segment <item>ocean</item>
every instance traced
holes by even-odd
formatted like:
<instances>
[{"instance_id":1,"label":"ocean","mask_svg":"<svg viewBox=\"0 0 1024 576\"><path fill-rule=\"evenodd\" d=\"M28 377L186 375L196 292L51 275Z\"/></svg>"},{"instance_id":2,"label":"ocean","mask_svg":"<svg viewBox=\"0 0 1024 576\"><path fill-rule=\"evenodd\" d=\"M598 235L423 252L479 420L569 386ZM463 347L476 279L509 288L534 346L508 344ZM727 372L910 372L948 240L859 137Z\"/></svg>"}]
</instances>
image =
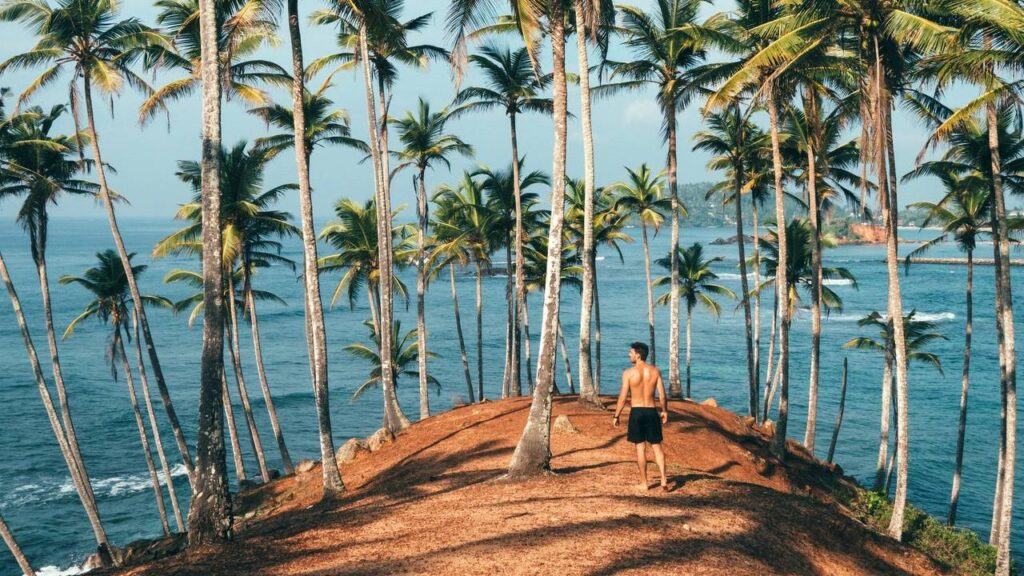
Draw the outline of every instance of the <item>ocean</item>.
<instances>
[{"instance_id":1,"label":"ocean","mask_svg":"<svg viewBox=\"0 0 1024 576\"><path fill-rule=\"evenodd\" d=\"M50 574L76 566L94 549L91 532L48 424L11 309L5 298L0 310L0 509L33 565L52 567ZM110 328L90 320L59 346L75 424L109 538L116 544L161 535L160 524L123 378L113 382L105 353ZM955 453L964 326L966 269L962 266L916 265L903 278L904 307L935 323L945 337L928 348L942 358L944 374L922 363L910 367L910 502L943 519L947 512ZM825 252L825 266L846 267L857 277L859 289L839 281L831 286L843 299L845 307L824 317L816 455L825 458L837 408L843 358L849 358L848 398L836 459L845 472L870 485L877 453L882 359L877 353L842 349L843 342L865 333L856 320L886 305L886 273L882 246L843 246ZM292 459L318 458L316 423L305 348L300 286L293 271L281 266L259 272L254 286L278 294L287 304L259 303L266 371ZM998 370L993 314L993 275L991 266L978 266L975 275L975 317L969 411L959 523L987 537L991 517L999 422ZM642 248L639 228L628 230L638 241L622 246L623 260L612 250L602 247L598 264L603 338L603 393L615 393L630 341L647 339ZM326 312L335 443L374 432L383 421L379 388L352 402L352 392L368 377L369 365L342 350L346 344L370 341L363 320L369 317L364 294L351 306L343 299ZM713 396L720 406L742 413L747 409L742 308L725 301L720 319L696 308L693 329L693 396L697 401ZM90 300L83 288L56 284L62 274L79 275L95 263L95 253L114 246L105 220L58 219L51 222L48 258L56 328L61 332ZM201 329L188 327L186 316L153 309L148 313L168 384L189 443L195 442ZM438 355L429 368L442 384L441 393L431 397L432 410L441 411L466 397L447 278L431 286L427 296L429 348ZM122 224L129 250L139 253L134 262L150 264L140 281L142 292L180 300L189 290L161 282L166 272L176 268L196 269L196 262L185 258L151 259L151 247L181 224L168 219L125 219ZM49 379L39 290L25 234L8 217L0 226L0 244L18 290ZM488 398L499 397L504 356L505 276L484 278L484 385ZM810 314L801 308L793 323L790 435L803 439L807 397ZM682 243L703 242L708 256L724 256L714 267L723 284L739 292L736 246L710 246L710 241L735 234L731 228L682 229ZM249 333L242 328L241 347L252 402L270 467L281 467L259 388ZM471 359L475 363L474 279L468 269L457 277L463 324ZM563 290L562 319L574 372L580 294L568 287ZM1024 561L1024 482L1018 482L1014 525L1016 558ZM410 419L418 416L417 385L412 377L399 381L399 398ZM667 367L668 309L657 309L658 364ZM531 328L536 352L540 321L540 294L530 295ZM762 358L766 358L770 321L770 295L767 291L762 311ZM415 326L415 304L395 306L405 331ZM169 459L177 455L162 408L157 407ZM668 252L668 229L655 236L651 253L658 257ZM189 491L181 464L171 472L180 497ZM0 575L19 574L5 550L0 553ZM250 474L257 470L241 420L243 449ZM931 251L932 256L959 257L956 246L944 243ZM326 304L340 275L324 275L322 282ZM284 255L297 260L302 256L298 241L287 242ZM1024 269L1013 269L1016 291L1024 290ZM930 238L932 231L904 230L907 239ZM414 270L400 272L414 295ZM991 258L991 244L981 245L976 257ZM557 371L561 391L567 390L561 359ZM495 267L504 267L504 253L494 255ZM801 293L803 307L809 306L809 295ZM237 414L242 412L232 389Z\"/></svg>"}]
</instances>

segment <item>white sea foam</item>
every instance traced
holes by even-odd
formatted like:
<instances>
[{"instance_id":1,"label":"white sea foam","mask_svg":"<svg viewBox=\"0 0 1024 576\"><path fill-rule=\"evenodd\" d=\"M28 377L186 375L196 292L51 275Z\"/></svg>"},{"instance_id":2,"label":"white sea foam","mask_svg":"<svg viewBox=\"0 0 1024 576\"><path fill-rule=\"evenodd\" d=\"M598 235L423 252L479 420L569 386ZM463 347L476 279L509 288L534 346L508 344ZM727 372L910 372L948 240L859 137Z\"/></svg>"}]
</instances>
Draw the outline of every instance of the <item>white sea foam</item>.
<instances>
[{"instance_id":1,"label":"white sea foam","mask_svg":"<svg viewBox=\"0 0 1024 576\"><path fill-rule=\"evenodd\" d=\"M854 281L850 279L840 278L835 279L826 279L823 281L823 285L830 286L846 286L853 285Z\"/></svg>"},{"instance_id":2,"label":"white sea foam","mask_svg":"<svg viewBox=\"0 0 1024 576\"><path fill-rule=\"evenodd\" d=\"M83 567L75 565L62 569L56 566L47 566L37 569L36 572L37 576L74 576L87 573L86 572Z\"/></svg>"},{"instance_id":3,"label":"white sea foam","mask_svg":"<svg viewBox=\"0 0 1024 576\"><path fill-rule=\"evenodd\" d=\"M17 506L39 502L47 502L75 496L76 491L70 478L65 477L62 481L55 481L27 484L16 487L4 499L3 504ZM121 496L127 494L137 493L152 488L148 473L137 474L97 479L92 480L94 492L101 496ZM177 463L171 470L171 477L181 477L187 475L187 471L182 463ZM162 471L158 471L158 477L161 484L166 486L166 479Z\"/></svg>"},{"instance_id":4,"label":"white sea foam","mask_svg":"<svg viewBox=\"0 0 1024 576\"><path fill-rule=\"evenodd\" d=\"M952 312L928 313L917 312L914 316L915 320L935 323L952 321L956 319L956 314ZM855 314L857 313L847 313L837 314L833 313L828 315L826 319L833 322L856 322L865 317L868 313Z\"/></svg>"}]
</instances>

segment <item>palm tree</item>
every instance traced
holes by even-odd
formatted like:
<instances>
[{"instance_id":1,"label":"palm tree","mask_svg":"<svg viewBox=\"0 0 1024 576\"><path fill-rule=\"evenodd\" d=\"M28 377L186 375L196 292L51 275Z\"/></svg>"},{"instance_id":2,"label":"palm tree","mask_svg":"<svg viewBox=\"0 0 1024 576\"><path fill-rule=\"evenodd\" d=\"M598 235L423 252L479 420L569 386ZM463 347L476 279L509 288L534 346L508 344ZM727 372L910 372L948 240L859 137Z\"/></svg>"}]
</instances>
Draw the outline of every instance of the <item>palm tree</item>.
<instances>
[{"instance_id":1,"label":"palm tree","mask_svg":"<svg viewBox=\"0 0 1024 576\"><path fill-rule=\"evenodd\" d=\"M427 378L427 332L425 322L425 295L427 280L426 259L426 237L428 233L429 217L425 178L426 170L433 165L439 163L451 168L447 156L456 153L466 156L472 155L472 148L456 136L444 132L451 113L446 109L431 113L429 103L420 98L416 114L409 112L402 118L389 120L397 128L399 140L403 145L402 151L398 153L398 159L403 163L396 167L395 173L407 166L414 167L418 172L414 179L416 189L418 229L416 262L417 274L417 323L416 332L419 350L418 359L419 365L420 419L429 417L429 392Z\"/></svg>"},{"instance_id":2,"label":"palm tree","mask_svg":"<svg viewBox=\"0 0 1024 576\"><path fill-rule=\"evenodd\" d=\"M30 248L40 286L48 346L61 417L61 427L70 451L73 482L85 506L99 544L104 544L106 536L99 518L84 462L81 455L66 390L53 321L46 259L49 223L49 208L67 195L95 196L97 186L78 177L90 165L76 160L83 134L67 136L52 134L54 125L66 111L66 106L55 106L48 112L34 107L3 121L4 164L0 168L0 199L24 197L16 219L29 236Z\"/></svg>"},{"instance_id":3,"label":"palm tree","mask_svg":"<svg viewBox=\"0 0 1024 576\"><path fill-rule=\"evenodd\" d=\"M673 250L679 247L679 220L686 212L678 197L677 115L700 90L701 79L691 73L705 59L708 49L716 45L727 46L733 43L728 36L715 29L714 24L698 24L698 15L705 0L657 0L651 14L636 6L624 5L619 7L622 17L621 32L624 36L624 42L636 59L628 62L609 62L613 78L623 78L616 88L654 88L658 105L662 113L662 132L667 145L666 169L672 218L671 239ZM671 271L671 282L669 379L670 389L680 390L678 347L680 307L679 302L679 270ZM654 349L651 345L653 363Z\"/></svg>"},{"instance_id":4,"label":"palm tree","mask_svg":"<svg viewBox=\"0 0 1024 576\"><path fill-rule=\"evenodd\" d=\"M538 76L532 68L528 50L524 47L514 51L489 44L481 47L477 53L469 56L468 60L481 71L486 81L486 86L464 88L455 99L460 105L453 113L460 115L467 112L496 109L502 110L509 118L512 158L511 167L512 199L514 203L515 217L513 237L520 240L511 242L515 256L514 286L513 327L508 377L512 395L519 395L521 391L520 361L521 357L521 333L523 325L527 320L520 311L525 307L525 279L521 271L523 240L526 236L523 215L522 161L518 149L517 116L526 112L550 114L553 109L553 100L538 96L551 79L546 76ZM532 381L532 373L527 378Z\"/></svg>"},{"instance_id":5,"label":"palm tree","mask_svg":"<svg viewBox=\"0 0 1024 576\"><path fill-rule=\"evenodd\" d=\"M520 360L521 325L517 320L514 279L518 273L519 259L513 262L512 253L522 253L522 242L516 242L518 228L528 231L536 228L546 212L534 209L540 198L536 193L526 191L530 186L551 184L547 175L535 170L522 175L525 158L520 158L517 166L510 165L507 169L493 170L482 165L473 174L482 177L480 182L487 196L487 204L496 220L495 225L502 236L494 248L505 248L507 275L506 299L507 303L506 351L506 368L503 378L502 397L517 396L522 394ZM527 370L527 381L532 390L532 375ZM528 318L524 315L522 325L528 325ZM526 340L526 349L528 358L530 342Z\"/></svg>"},{"instance_id":6,"label":"palm tree","mask_svg":"<svg viewBox=\"0 0 1024 576\"><path fill-rule=\"evenodd\" d=\"M687 248L675 250L675 257L678 261L674 267L670 260L673 256L672 252L655 262L664 269L670 271L674 268L678 271L681 281L679 285L680 297L686 304L686 387L685 398L691 398L691 358L692 314L698 303L702 304L717 318L720 314L720 305L712 296L719 296L735 299L734 291L713 282L719 278L711 269L711 264L725 260L721 257L705 259L703 253L703 246L698 242ZM655 285L671 287L671 276L658 278ZM657 300L659 305L670 304L671 298L667 292Z\"/></svg>"},{"instance_id":7,"label":"palm tree","mask_svg":"<svg viewBox=\"0 0 1024 576\"><path fill-rule=\"evenodd\" d=\"M961 177L949 172L942 180L947 193L938 203L921 202L910 205L915 208L927 210L929 214L922 223L922 228L935 223L941 224L943 233L918 248L909 254L906 261L909 267L912 258L921 254L940 242L945 242L952 236L961 250L967 254L966 315L958 436L950 505L946 522L951 526L955 526L960 489L966 429L968 391L970 379L971 344L973 329L973 288L974 254L978 239L991 233L991 196L989 182L975 175Z\"/></svg>"},{"instance_id":8,"label":"palm tree","mask_svg":"<svg viewBox=\"0 0 1024 576\"><path fill-rule=\"evenodd\" d=\"M404 375L419 378L417 368L419 364L418 356L419 352L416 329L401 334L401 321L396 321L392 327L392 333L395 344L392 361L395 367L394 386L397 388L399 378ZM372 367L368 379L359 386L353 394L352 401L357 400L368 388L380 385L381 371L379 337L378 332L372 321L365 321L364 325L368 327L374 347L359 343L355 343L345 346L345 351L355 357L368 361ZM427 382L435 388L440 394L440 382L432 376L426 375ZM431 357L438 357L435 353L427 351Z\"/></svg>"},{"instance_id":9,"label":"palm tree","mask_svg":"<svg viewBox=\"0 0 1024 576\"><path fill-rule=\"evenodd\" d=\"M707 168L726 172L727 180L722 182L720 188L726 197L724 203L733 202L735 210L737 244L746 337L749 398L752 398L751 407L756 415L760 380L758 352L755 348L754 320L752 316L745 249L746 238L744 233L742 195L746 190L758 158L768 146L768 136L743 114L738 102L734 102L725 109L706 117L707 129L696 134L694 150L706 151L715 155L709 163ZM755 268L759 265L755 257Z\"/></svg>"},{"instance_id":10,"label":"palm tree","mask_svg":"<svg viewBox=\"0 0 1024 576\"><path fill-rule=\"evenodd\" d=\"M286 473L291 473L293 466L285 443L265 372L255 301L251 296L253 271L278 263L294 268L294 262L280 255L282 247L279 240L300 233L290 222L290 214L273 209L273 205L286 193L294 190L296 186L289 184L263 190L264 171L273 154L262 148L252 149L243 140L229 150L222 148L220 156L221 204L220 222L223 229L223 263L227 270L241 268L242 310L247 312L252 331L256 365L262 392ZM177 219L189 221L189 225L160 241L153 251L154 256L161 257L170 254L197 254L201 252L201 165L193 161L181 161L177 177L193 187L196 196L192 203L184 205L176 215ZM237 308L235 304L237 290L233 275L227 275L229 297L227 301L231 359L256 456L265 482L270 478L250 405L242 371Z\"/></svg>"},{"instance_id":11,"label":"palm tree","mask_svg":"<svg viewBox=\"0 0 1024 576\"><path fill-rule=\"evenodd\" d=\"M272 61L255 58L259 50L278 43L275 33L280 0L227 0L220 3L216 16L219 35L217 48L222 69L221 90L225 99L238 98L250 107L268 105L269 97L259 84L281 87L290 86L291 79L286 70ZM173 80L150 93L139 109L139 122L145 123L162 110L166 111L169 103L190 97L201 87L201 35L199 19L200 0L155 0L158 11L156 21L173 44L174 50L162 50L148 58L153 67L167 67L183 70L189 76Z\"/></svg>"},{"instance_id":12,"label":"palm tree","mask_svg":"<svg viewBox=\"0 0 1024 576\"><path fill-rule=\"evenodd\" d=\"M485 268L489 270L491 263L490 255L495 245L504 240L502 233L496 225L495 213L488 207L483 186L468 172L464 172L462 180L456 185L442 184L436 191L433 199L438 205L438 216L435 229L436 243L435 251L440 255L448 255L457 250L465 250L475 269L476 291L477 358L477 398L484 401L483 358L483 304L482 281Z\"/></svg>"},{"instance_id":13,"label":"palm tree","mask_svg":"<svg viewBox=\"0 0 1024 576\"><path fill-rule=\"evenodd\" d=\"M941 360L938 356L925 350L925 346L933 341L947 338L938 332L933 322L916 319L916 311L912 311L902 318L907 339L907 354L908 360L929 364L942 372ZM885 355L887 366L893 366L893 323L890 319L875 311L858 321L859 326L878 330L878 339L867 336L853 338L844 344L845 348L877 351ZM876 483L874 489L889 494L889 482L886 477L890 478L893 467L893 458L901 456L897 453L888 455L888 473L883 469L876 472ZM889 367L883 371L883 386L896 387L894 370ZM897 436L897 445L903 428L899 426L899 411L893 414ZM883 426L881 442L888 445L889 428L887 423Z\"/></svg>"},{"instance_id":14,"label":"palm tree","mask_svg":"<svg viewBox=\"0 0 1024 576\"><path fill-rule=\"evenodd\" d=\"M316 403L323 478L323 497L330 500L344 491L344 484L337 466L333 443L329 399L328 367L326 333L319 282L317 244L313 219L309 164L313 140L307 129L313 126L313 118L307 120L304 107L304 67L301 34L298 11L298 0L287 0L288 24L292 57L292 125L299 186L303 252L304 307L306 320L307 344Z\"/></svg>"},{"instance_id":15,"label":"palm tree","mask_svg":"<svg viewBox=\"0 0 1024 576\"><path fill-rule=\"evenodd\" d=\"M217 6L208 0L203 0L200 6L200 71L203 104L201 174L202 301L204 310L198 422L197 465L192 484L193 494L188 516L188 538L190 546L197 547L225 542L229 537L232 520L225 459L223 410L230 407L230 401L226 402L227 390L223 354L223 240L220 222L221 206L220 158L221 142L221 75ZM154 355L151 351L151 363L155 373L159 374ZM137 313L143 328L146 333L145 317ZM136 300L136 291L133 287L131 296Z\"/></svg>"},{"instance_id":16,"label":"palm tree","mask_svg":"<svg viewBox=\"0 0 1024 576\"><path fill-rule=\"evenodd\" d=\"M370 199L361 205L350 199L342 199L335 206L336 221L329 224L322 230L319 237L339 252L322 257L317 265L321 274L337 271L345 271L333 293L330 304L333 308L342 294L347 295L350 307L354 309L360 290L366 288L371 319L375 324L379 322L380 314L378 308L381 275L379 267L379 246L377 242L377 214L374 200ZM392 224L392 244L396 246L395 256L401 262L411 261L416 251L410 240L414 231L413 226ZM392 276L393 288L403 298L407 298L407 288L397 276ZM392 214L392 223L398 212Z\"/></svg>"},{"instance_id":17,"label":"palm tree","mask_svg":"<svg viewBox=\"0 0 1024 576\"><path fill-rule=\"evenodd\" d=\"M117 220L96 127L93 103L93 85L105 93L117 93L127 84L151 94L151 87L131 68L148 50L169 48L167 42L159 33L133 18L120 19L120 3L110 0L62 0L54 7L44 0L36 2L24 2L9 0L0 5L0 21L19 21L30 27L38 38L36 45L27 52L13 56L0 64L0 74L12 70L42 66L47 67L18 98L21 103L30 98L41 88L53 82L68 68L72 69L69 92L72 96L72 110L77 132L80 94L86 115L88 139L82 139L90 145L99 186L99 194L104 206L116 248L125 267L135 314L139 319L151 366L179 450L191 479L193 468L191 457L169 394L136 281L130 270L131 266Z\"/></svg>"},{"instance_id":18,"label":"palm tree","mask_svg":"<svg viewBox=\"0 0 1024 576\"><path fill-rule=\"evenodd\" d=\"M653 365L656 361L653 284L650 266L651 262L648 232L648 227L652 227L656 236L664 220L664 214L675 209L675 202L671 197L667 198L662 195L661 173L654 176L646 164L642 164L638 169L625 168L630 180L614 183L608 187L616 195L615 208L634 214L641 226L644 251L644 259L647 299L647 315L649 331L650 361ZM670 394L677 398L682 394L678 381L674 385L670 383Z\"/></svg>"},{"instance_id":19,"label":"palm tree","mask_svg":"<svg viewBox=\"0 0 1024 576\"><path fill-rule=\"evenodd\" d=\"M64 333L63 338L69 337L81 322L94 318L105 324L109 323L113 329L106 354L111 363L111 373L116 383L117 377L117 366L120 362L127 383L130 401L151 482L164 535L171 534L161 486L150 448L149 436L140 410L132 372L123 343L123 338L132 339L127 325L129 313L127 308L128 290L125 271L116 252L109 249L97 254L97 266L87 269L83 276L62 276L59 281L62 285L77 284L91 293L93 299L78 316L71 321ZM163 298L152 296L143 296L145 304L170 308L172 303ZM139 265L133 267L133 273L137 276L143 273L148 266ZM167 482L171 483L171 477L167 476Z\"/></svg>"}]
</instances>

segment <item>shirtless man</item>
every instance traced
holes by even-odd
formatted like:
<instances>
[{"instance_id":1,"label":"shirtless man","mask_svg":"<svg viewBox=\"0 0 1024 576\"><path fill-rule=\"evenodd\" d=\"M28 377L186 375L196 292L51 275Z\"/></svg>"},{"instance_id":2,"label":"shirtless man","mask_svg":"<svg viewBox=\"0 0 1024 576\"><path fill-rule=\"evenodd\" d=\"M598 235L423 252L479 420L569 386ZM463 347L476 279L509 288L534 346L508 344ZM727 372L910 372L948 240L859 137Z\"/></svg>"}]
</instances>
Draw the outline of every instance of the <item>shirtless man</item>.
<instances>
[{"instance_id":1,"label":"shirtless man","mask_svg":"<svg viewBox=\"0 0 1024 576\"><path fill-rule=\"evenodd\" d=\"M617 427L628 396L631 405L627 433L627 440L636 445L640 483L639 487L644 491L648 490L646 445L650 444L653 449L660 474L662 490L668 491L665 467L665 457L661 446L662 438L662 424L667 423L667 398L660 370L646 362L649 346L640 342L634 342L629 348L629 359L635 366L623 372L622 385L613 419L613 425ZM657 411L655 397L656 390L660 407L660 417Z\"/></svg>"}]
</instances>

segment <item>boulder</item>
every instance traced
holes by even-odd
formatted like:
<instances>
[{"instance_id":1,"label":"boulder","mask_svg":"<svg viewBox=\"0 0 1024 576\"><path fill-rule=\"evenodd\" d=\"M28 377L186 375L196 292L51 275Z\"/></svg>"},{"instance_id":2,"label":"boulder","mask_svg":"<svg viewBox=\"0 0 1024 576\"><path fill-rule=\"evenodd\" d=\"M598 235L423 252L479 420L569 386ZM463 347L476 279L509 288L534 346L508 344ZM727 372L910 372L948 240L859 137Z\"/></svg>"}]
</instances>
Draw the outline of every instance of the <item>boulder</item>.
<instances>
[{"instance_id":1,"label":"boulder","mask_svg":"<svg viewBox=\"0 0 1024 576\"><path fill-rule=\"evenodd\" d=\"M317 463L312 460L306 459L299 462L295 467L295 473L300 474L306 473L310 471L315 467Z\"/></svg>"},{"instance_id":2,"label":"boulder","mask_svg":"<svg viewBox=\"0 0 1024 576\"><path fill-rule=\"evenodd\" d=\"M756 424L756 418L752 416L745 416L742 421L748 427L753 428Z\"/></svg>"},{"instance_id":3,"label":"boulder","mask_svg":"<svg viewBox=\"0 0 1024 576\"><path fill-rule=\"evenodd\" d=\"M350 462L356 459L359 455L370 451L366 441L356 438L352 438L347 441L337 450L336 457L338 464L344 464Z\"/></svg>"},{"instance_id":4,"label":"boulder","mask_svg":"<svg viewBox=\"0 0 1024 576\"><path fill-rule=\"evenodd\" d=\"M567 415L562 414L556 417L553 424L553 429L557 432L572 434L578 434L579 431L570 420Z\"/></svg>"},{"instance_id":5,"label":"boulder","mask_svg":"<svg viewBox=\"0 0 1024 576\"><path fill-rule=\"evenodd\" d=\"M769 437L773 437L775 433L775 422L769 419L762 423L761 427L765 434L769 436Z\"/></svg>"},{"instance_id":6,"label":"boulder","mask_svg":"<svg viewBox=\"0 0 1024 576\"><path fill-rule=\"evenodd\" d=\"M718 406L717 402L714 397L710 397L701 402L701 405L705 406L716 407Z\"/></svg>"},{"instance_id":7,"label":"boulder","mask_svg":"<svg viewBox=\"0 0 1024 576\"><path fill-rule=\"evenodd\" d=\"M121 566L129 566L150 563L163 558L183 552L187 546L187 535L183 533L178 533L163 538L138 540L129 544L121 550Z\"/></svg>"},{"instance_id":8,"label":"boulder","mask_svg":"<svg viewBox=\"0 0 1024 576\"><path fill-rule=\"evenodd\" d=\"M370 452L376 452L386 445L394 441L394 435L385 428L381 428L367 439L365 443Z\"/></svg>"}]
</instances>

